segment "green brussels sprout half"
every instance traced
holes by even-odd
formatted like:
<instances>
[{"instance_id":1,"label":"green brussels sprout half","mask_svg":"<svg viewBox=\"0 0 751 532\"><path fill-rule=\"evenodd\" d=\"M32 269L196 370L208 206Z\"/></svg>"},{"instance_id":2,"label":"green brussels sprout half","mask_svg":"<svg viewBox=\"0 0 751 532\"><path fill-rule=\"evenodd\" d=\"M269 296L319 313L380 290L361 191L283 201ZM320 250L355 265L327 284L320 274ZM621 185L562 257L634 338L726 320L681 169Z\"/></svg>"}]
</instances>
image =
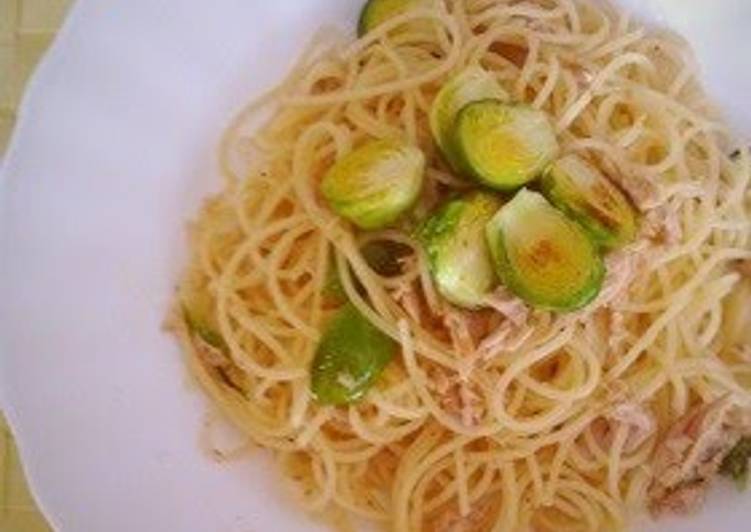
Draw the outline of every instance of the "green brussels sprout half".
<instances>
[{"instance_id":1,"label":"green brussels sprout half","mask_svg":"<svg viewBox=\"0 0 751 532\"><path fill-rule=\"evenodd\" d=\"M482 306L484 298L498 282L485 238L485 227L502 205L501 200L488 193L476 192L460 198L452 200L445 204L424 223L419 232L418 236L424 247L427 255L431 274L440 294L452 303L458 306L471 309Z\"/></svg>"},{"instance_id":2,"label":"green brussels sprout half","mask_svg":"<svg viewBox=\"0 0 751 532\"><path fill-rule=\"evenodd\" d=\"M425 157L419 149L403 142L391 140L375 140L367 143L338 160L326 173L321 184L321 192L333 210L359 227L366 230L383 228L393 223L414 204L421 190L425 164Z\"/></svg>"},{"instance_id":3,"label":"green brussels sprout half","mask_svg":"<svg viewBox=\"0 0 751 532\"><path fill-rule=\"evenodd\" d=\"M317 349L311 368L311 390L316 401L321 404L334 405L344 405L354 403L362 399L400 348L399 344L379 330L362 315L353 304L348 303L338 310L326 327Z\"/></svg>"},{"instance_id":4,"label":"green brussels sprout half","mask_svg":"<svg viewBox=\"0 0 751 532\"><path fill-rule=\"evenodd\" d=\"M368 0L364 6L361 12L358 25L358 35L360 38L382 23L411 9L426 6L431 6L434 2L431 0Z\"/></svg>"},{"instance_id":5,"label":"green brussels sprout half","mask_svg":"<svg viewBox=\"0 0 751 532\"><path fill-rule=\"evenodd\" d=\"M458 114L453 130L454 149L464 171L486 186L503 191L514 190L538 177L558 153L558 143L552 126L546 114L525 105L509 104L496 100L484 100L467 104Z\"/></svg>"},{"instance_id":6,"label":"green brussels sprout half","mask_svg":"<svg viewBox=\"0 0 751 532\"><path fill-rule=\"evenodd\" d=\"M486 235L497 273L504 284L515 294L532 305L541 308L564 312L580 309L592 301L601 290L605 272L605 268L597 247L583 228L549 203L541 194L522 189L511 201L504 205L486 227Z\"/></svg>"},{"instance_id":7,"label":"green brussels sprout half","mask_svg":"<svg viewBox=\"0 0 751 532\"><path fill-rule=\"evenodd\" d=\"M508 95L495 79L493 75L479 66L470 66L447 81L435 97L430 110L430 127L435 141L448 161L455 169L459 170L459 163L453 149L451 137L455 120L460 110L469 103L492 98L502 100L508 99Z\"/></svg>"},{"instance_id":8,"label":"green brussels sprout half","mask_svg":"<svg viewBox=\"0 0 751 532\"><path fill-rule=\"evenodd\" d=\"M576 155L570 155L556 161L542 177L542 191L551 203L583 226L600 246L607 249L617 248L633 240L637 231L636 213L624 194L594 167Z\"/></svg>"}]
</instances>

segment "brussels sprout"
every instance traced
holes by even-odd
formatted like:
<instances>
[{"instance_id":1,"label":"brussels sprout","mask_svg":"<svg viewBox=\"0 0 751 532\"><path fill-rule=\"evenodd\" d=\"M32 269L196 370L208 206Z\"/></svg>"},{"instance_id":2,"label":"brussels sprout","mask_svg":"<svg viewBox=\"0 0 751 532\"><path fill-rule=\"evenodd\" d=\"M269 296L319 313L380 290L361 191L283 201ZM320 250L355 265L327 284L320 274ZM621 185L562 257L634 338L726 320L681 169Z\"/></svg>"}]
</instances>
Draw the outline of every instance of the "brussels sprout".
<instances>
[{"instance_id":1,"label":"brussels sprout","mask_svg":"<svg viewBox=\"0 0 751 532\"><path fill-rule=\"evenodd\" d=\"M430 126L434 139L448 161L455 169L459 169L457 158L453 151L451 136L452 129L458 112L469 103L492 98L502 100L508 99L508 95L498 83L494 76L479 66L470 66L446 82L433 101L430 112Z\"/></svg>"},{"instance_id":2,"label":"brussels sprout","mask_svg":"<svg viewBox=\"0 0 751 532\"><path fill-rule=\"evenodd\" d=\"M412 253L412 247L402 243L383 239L369 241L361 247L360 251L367 264L377 273L385 277L393 277L402 273L402 266L399 260ZM340 280L337 266L332 259L327 270L323 288L323 296L334 303L344 303L348 298Z\"/></svg>"},{"instance_id":3,"label":"brussels sprout","mask_svg":"<svg viewBox=\"0 0 751 532\"><path fill-rule=\"evenodd\" d=\"M555 162L542 178L542 190L551 203L583 226L600 246L610 249L624 245L634 239L636 232L636 218L634 210L623 193L594 167L576 155L570 155Z\"/></svg>"},{"instance_id":4,"label":"brussels sprout","mask_svg":"<svg viewBox=\"0 0 751 532\"><path fill-rule=\"evenodd\" d=\"M417 148L402 142L391 140L378 140L369 142L340 159L329 170L323 178L322 193L334 211L351 221L360 228L368 230L386 227L395 221L414 204L422 187L425 159L423 153Z\"/></svg>"},{"instance_id":5,"label":"brussels sprout","mask_svg":"<svg viewBox=\"0 0 751 532\"><path fill-rule=\"evenodd\" d=\"M207 344L218 349L224 349L226 345L218 330L218 326L214 317L213 302L205 284L201 282L199 273L190 272L182 281L179 287L179 298L184 319L189 331L200 338Z\"/></svg>"},{"instance_id":6,"label":"brussels sprout","mask_svg":"<svg viewBox=\"0 0 751 532\"><path fill-rule=\"evenodd\" d=\"M352 304L348 303L339 310L327 325L313 361L311 369L311 390L316 401L321 404L338 405L350 404L362 399L397 352L399 347L398 343L383 333L367 320Z\"/></svg>"},{"instance_id":7,"label":"brussels sprout","mask_svg":"<svg viewBox=\"0 0 751 532\"><path fill-rule=\"evenodd\" d=\"M595 298L601 289L605 271L602 259L595 244L581 227L547 202L543 196L522 188L512 200L503 207L487 226L486 233L491 254L498 274L505 285L518 296L534 306L559 311L572 311L585 306Z\"/></svg>"},{"instance_id":8,"label":"brussels sprout","mask_svg":"<svg viewBox=\"0 0 751 532\"><path fill-rule=\"evenodd\" d=\"M432 6L433 0L368 0L362 10L358 25L358 36L361 37L382 23L394 17L402 14L412 9L425 6Z\"/></svg>"},{"instance_id":9,"label":"brussels sprout","mask_svg":"<svg viewBox=\"0 0 751 532\"><path fill-rule=\"evenodd\" d=\"M491 291L497 281L484 233L486 225L502 205L501 201L491 194L476 192L461 198L450 201L444 205L424 223L419 232L419 238L425 248L431 273L439 292L450 302L465 308L476 308L482 305L483 297Z\"/></svg>"},{"instance_id":10,"label":"brussels sprout","mask_svg":"<svg viewBox=\"0 0 751 532\"><path fill-rule=\"evenodd\" d=\"M500 190L512 190L520 187L537 177L554 158L558 150L558 144L552 127L545 113L523 105L506 104L498 100L485 100L467 104L458 114L452 133L453 145L463 170L485 185Z\"/></svg>"}]
</instances>

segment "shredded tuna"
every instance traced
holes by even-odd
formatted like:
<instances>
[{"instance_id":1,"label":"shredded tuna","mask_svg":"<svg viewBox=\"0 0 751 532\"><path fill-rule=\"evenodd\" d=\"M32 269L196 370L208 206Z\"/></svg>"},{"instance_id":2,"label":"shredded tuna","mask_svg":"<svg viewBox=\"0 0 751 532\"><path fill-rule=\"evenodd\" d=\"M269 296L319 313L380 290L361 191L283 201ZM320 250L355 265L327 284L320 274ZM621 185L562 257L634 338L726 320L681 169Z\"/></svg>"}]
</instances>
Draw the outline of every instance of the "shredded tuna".
<instances>
[{"instance_id":1,"label":"shredded tuna","mask_svg":"<svg viewBox=\"0 0 751 532\"><path fill-rule=\"evenodd\" d=\"M492 309L483 309L465 313L465 317L468 330L476 346L480 344L481 340L488 336L493 329L497 327L500 319Z\"/></svg>"},{"instance_id":2,"label":"shredded tuna","mask_svg":"<svg viewBox=\"0 0 751 532\"><path fill-rule=\"evenodd\" d=\"M612 253L606 257L605 262L607 273L597 303L599 305L608 305L621 299L625 296L630 285L638 272L642 259L638 249L625 249Z\"/></svg>"},{"instance_id":3,"label":"shredded tuna","mask_svg":"<svg viewBox=\"0 0 751 532\"><path fill-rule=\"evenodd\" d=\"M669 429L656 450L653 460L653 482L649 489L650 507L655 515L671 512L688 513L696 508L703 498L703 492L710 484L712 479L716 474L723 458L742 436L751 433L751 413L734 405L729 395L711 403L693 408Z\"/></svg>"},{"instance_id":4,"label":"shredded tuna","mask_svg":"<svg viewBox=\"0 0 751 532\"><path fill-rule=\"evenodd\" d=\"M460 418L464 426L469 427L476 426L482 418L483 409L481 397L477 394L466 384L461 384L458 388L458 392L461 409Z\"/></svg>"},{"instance_id":5,"label":"shredded tuna","mask_svg":"<svg viewBox=\"0 0 751 532\"><path fill-rule=\"evenodd\" d=\"M611 253L605 258L606 274L601 291L596 300L587 308L581 311L582 315L588 315L593 311L602 313L603 320L608 344L607 357L608 364L621 352L628 339L630 334L625 321L625 315L617 310L618 305L622 304L627 297L630 289L637 276L646 266L645 251L649 245L644 241L638 241L629 247Z\"/></svg>"},{"instance_id":6,"label":"shredded tuna","mask_svg":"<svg viewBox=\"0 0 751 532\"><path fill-rule=\"evenodd\" d=\"M614 405L629 401L631 396L631 391L627 383L620 379L616 379L616 380L605 382L603 386L606 395L606 399L609 404Z\"/></svg>"},{"instance_id":7,"label":"shredded tuna","mask_svg":"<svg viewBox=\"0 0 751 532\"><path fill-rule=\"evenodd\" d=\"M680 221L680 217L677 208L670 208L668 211L668 215L665 220L663 232L665 244L668 246L673 246L681 242L683 238L683 229Z\"/></svg>"},{"instance_id":8,"label":"shredded tuna","mask_svg":"<svg viewBox=\"0 0 751 532\"><path fill-rule=\"evenodd\" d=\"M441 396L448 394L452 386L452 382L449 378L445 372L439 369L436 369L430 372L430 376L431 382L430 387Z\"/></svg>"},{"instance_id":9,"label":"shredded tuna","mask_svg":"<svg viewBox=\"0 0 751 532\"><path fill-rule=\"evenodd\" d=\"M479 349L483 354L486 357L505 349L507 342L513 331L513 326L510 322L506 321L497 328L491 335L484 339L480 345Z\"/></svg>"},{"instance_id":10,"label":"shredded tuna","mask_svg":"<svg viewBox=\"0 0 751 532\"><path fill-rule=\"evenodd\" d=\"M514 295L504 287L500 286L487 297L484 302L489 306L509 319L515 326L520 327L525 326L529 315L529 307L521 299Z\"/></svg>"},{"instance_id":11,"label":"shredded tuna","mask_svg":"<svg viewBox=\"0 0 751 532\"><path fill-rule=\"evenodd\" d=\"M464 310L449 306L442 314L440 320L442 325L445 329L455 352L465 358L476 358L481 342L500 326L504 318L500 317L493 309Z\"/></svg>"},{"instance_id":12,"label":"shredded tuna","mask_svg":"<svg viewBox=\"0 0 751 532\"><path fill-rule=\"evenodd\" d=\"M597 298L583 313L587 313L591 310L618 303L626 296L631 285L639 272L645 265L645 251L648 245L645 241L641 240L625 248L611 253L605 258L606 274L601 291Z\"/></svg>"},{"instance_id":13,"label":"shredded tuna","mask_svg":"<svg viewBox=\"0 0 751 532\"><path fill-rule=\"evenodd\" d=\"M638 209L643 212L647 212L657 207L660 197L658 186L651 181L643 177L631 174L618 173L614 179L627 194Z\"/></svg>"},{"instance_id":14,"label":"shredded tuna","mask_svg":"<svg viewBox=\"0 0 751 532\"><path fill-rule=\"evenodd\" d=\"M679 207L675 204L671 203L656 208L648 212L643 219L641 233L643 237L658 245L669 247L676 245L683 239L683 229L680 222Z\"/></svg>"},{"instance_id":15,"label":"shredded tuna","mask_svg":"<svg viewBox=\"0 0 751 532\"><path fill-rule=\"evenodd\" d=\"M625 189L632 199L638 209L643 213L658 207L661 200L661 191L660 187L650 180L643 177L638 177L634 176L625 181L627 184Z\"/></svg>"},{"instance_id":16,"label":"shredded tuna","mask_svg":"<svg viewBox=\"0 0 751 532\"><path fill-rule=\"evenodd\" d=\"M653 414L640 404L632 402L624 402L616 405L606 417L613 423L629 426L629 433L623 449L627 452L633 452L645 442L656 430L656 422Z\"/></svg>"},{"instance_id":17,"label":"shredded tuna","mask_svg":"<svg viewBox=\"0 0 751 532\"><path fill-rule=\"evenodd\" d=\"M668 513L680 515L689 515L696 512L704 503L707 487L707 482L703 480L684 483L675 488L666 490L659 502L658 506L652 506L652 512L658 515Z\"/></svg>"},{"instance_id":18,"label":"shredded tuna","mask_svg":"<svg viewBox=\"0 0 751 532\"><path fill-rule=\"evenodd\" d=\"M422 319L419 299L411 283L407 283L398 286L392 293L392 296L414 323L421 323Z\"/></svg>"},{"instance_id":19,"label":"shredded tuna","mask_svg":"<svg viewBox=\"0 0 751 532\"><path fill-rule=\"evenodd\" d=\"M608 325L609 329L608 342L609 347L612 353L619 353L629 337L629 332L625 324L625 317L623 313L619 312L611 312Z\"/></svg>"},{"instance_id":20,"label":"shredded tuna","mask_svg":"<svg viewBox=\"0 0 751 532\"><path fill-rule=\"evenodd\" d=\"M451 344L452 348L463 357L471 357L476 351L477 347L482 339L489 334L492 324L492 312L488 310L467 311L448 305L434 311L430 309L423 295L419 292L420 288L414 283L405 283L392 290L391 295L411 320L431 330L437 339Z\"/></svg>"},{"instance_id":21,"label":"shredded tuna","mask_svg":"<svg viewBox=\"0 0 751 532\"><path fill-rule=\"evenodd\" d=\"M624 450L627 454L636 451L655 432L657 425L654 415L642 405L631 401L620 401L606 415L593 421L592 432L600 448L604 450L609 449L612 445L618 428L623 425L628 426L628 433L624 446Z\"/></svg>"},{"instance_id":22,"label":"shredded tuna","mask_svg":"<svg viewBox=\"0 0 751 532\"><path fill-rule=\"evenodd\" d=\"M510 293L505 287L500 287L486 298L485 303L489 306L499 319L498 323L487 331L479 343L478 351L483 357L487 358L501 352L508 352L519 348L529 337L532 333L533 329L529 322L531 312L529 307L519 298Z\"/></svg>"},{"instance_id":23,"label":"shredded tuna","mask_svg":"<svg viewBox=\"0 0 751 532\"><path fill-rule=\"evenodd\" d=\"M739 260L735 265L735 269L742 275L747 278L751 278L751 259Z\"/></svg>"},{"instance_id":24,"label":"shredded tuna","mask_svg":"<svg viewBox=\"0 0 751 532\"><path fill-rule=\"evenodd\" d=\"M570 67L576 81L580 89L585 90L590 88L595 78L595 76L592 71L586 68L579 65L571 65Z\"/></svg>"},{"instance_id":25,"label":"shredded tuna","mask_svg":"<svg viewBox=\"0 0 751 532\"><path fill-rule=\"evenodd\" d=\"M505 321L490 335L483 340L478 349L479 354L482 358L489 359L501 353L509 353L518 350L530 337L534 333L534 329L531 325L526 325L522 327L516 327L509 321Z\"/></svg>"},{"instance_id":26,"label":"shredded tuna","mask_svg":"<svg viewBox=\"0 0 751 532\"><path fill-rule=\"evenodd\" d=\"M244 394L249 388L248 377L242 370L233 364L225 354L219 349L210 345L199 337L193 339L198 357L203 364L215 370L224 382L229 386Z\"/></svg>"},{"instance_id":27,"label":"shredded tuna","mask_svg":"<svg viewBox=\"0 0 751 532\"><path fill-rule=\"evenodd\" d=\"M436 368L429 373L430 379L430 387L436 394L438 403L444 411L455 417L466 427L476 426L483 418L485 409L483 399L479 393L474 389L472 384L463 379L458 375L448 375L443 369Z\"/></svg>"},{"instance_id":28,"label":"shredded tuna","mask_svg":"<svg viewBox=\"0 0 751 532\"><path fill-rule=\"evenodd\" d=\"M443 322L450 335L452 346L457 353L464 357L470 357L475 351L475 343L471 334L466 313L457 309L450 309L443 315Z\"/></svg>"},{"instance_id":29,"label":"shredded tuna","mask_svg":"<svg viewBox=\"0 0 751 532\"><path fill-rule=\"evenodd\" d=\"M664 440L658 448L653 465L658 483L671 487L687 481L701 480L700 471L719 454L719 448L723 438L723 422L728 410L731 405L726 397L707 406L694 409L678 421L668 432Z\"/></svg>"}]
</instances>

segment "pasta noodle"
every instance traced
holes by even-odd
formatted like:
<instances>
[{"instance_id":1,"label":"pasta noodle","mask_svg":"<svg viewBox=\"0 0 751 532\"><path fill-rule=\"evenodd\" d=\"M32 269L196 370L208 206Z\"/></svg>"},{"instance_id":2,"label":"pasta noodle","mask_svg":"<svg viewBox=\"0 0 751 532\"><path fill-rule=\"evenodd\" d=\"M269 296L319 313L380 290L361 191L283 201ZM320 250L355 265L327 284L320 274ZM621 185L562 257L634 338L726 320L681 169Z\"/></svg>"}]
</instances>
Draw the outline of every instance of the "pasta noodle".
<instances>
[{"instance_id":1,"label":"pasta noodle","mask_svg":"<svg viewBox=\"0 0 751 532\"><path fill-rule=\"evenodd\" d=\"M748 279L735 266L751 258L749 205L750 155L738 146L701 89L696 64L683 41L670 33L644 28L607 3L579 0L450 0L427 3L394 17L355 41L322 31L282 84L241 111L226 131L219 150L225 189L206 203L190 230L191 256L186 277L210 298L213 319L227 349L219 353L191 334L176 303L173 322L197 382L250 441L272 451L303 506L346 531L361 517L391 530L612 530L624 526L627 508L647 506L658 442L681 415L726 396L737 406L751 406L751 357L738 355L748 346L748 333L728 326L748 303ZM427 156L424 190L415 209L416 217L467 186L440 158L427 126L430 103L446 78L472 64L482 65L514 97L552 116L564 152L587 155L625 190L642 213L639 241L609 257L605 290L593 304L571 315L525 307L515 322L501 303L480 312L454 310L435 291L422 249L409 232L396 228L361 234L327 209L317 187L328 166L368 138L402 137L418 145ZM335 308L326 297L327 274L335 267L348 300L376 327L401 345L401 353L361 402L344 407L317 405L309 391L309 369L324 324ZM361 254L363 244L378 239L397 242L411 250L398 276L388 277L376 273ZM655 426L617 414L623 405L635 405Z\"/></svg>"}]
</instances>

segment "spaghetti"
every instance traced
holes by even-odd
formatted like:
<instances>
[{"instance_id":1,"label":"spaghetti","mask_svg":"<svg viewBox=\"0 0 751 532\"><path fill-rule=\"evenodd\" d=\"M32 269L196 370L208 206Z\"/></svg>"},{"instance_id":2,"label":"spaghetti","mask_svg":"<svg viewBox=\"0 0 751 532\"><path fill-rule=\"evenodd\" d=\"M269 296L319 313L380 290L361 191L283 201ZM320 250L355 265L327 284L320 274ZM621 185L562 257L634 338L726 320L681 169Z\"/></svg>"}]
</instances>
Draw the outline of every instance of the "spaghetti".
<instances>
[{"instance_id":1,"label":"spaghetti","mask_svg":"<svg viewBox=\"0 0 751 532\"><path fill-rule=\"evenodd\" d=\"M684 42L672 34L646 29L605 3L580 0L448 0L425 2L390 19L357 40L318 36L282 85L241 111L226 131L220 150L225 189L207 202L190 230L191 258L183 283L204 294L219 343L212 346L193 332L176 306L173 321L191 370L208 395L252 442L272 451L304 507L349 531L359 517L399 532L426 530L610 530L623 527L628 508L678 508L685 484L658 485L660 447L687 415L704 429L729 430L729 418L703 424L720 400L732 416L751 406L751 360L746 317L751 285L741 266L751 258L749 203L751 160L746 149L730 155L738 147L700 87L695 61ZM616 181L642 213L639 237L632 245L608 255L606 284L594 303L569 315L531 308L501 289L490 295L485 310L461 310L448 304L435 290L422 248L405 226L370 232L358 231L329 210L318 193L323 174L337 160L367 139L402 138L420 147L427 158L424 187L413 213L418 218L467 186L442 159L432 139L428 119L431 102L446 79L470 65L481 65L514 98L550 115L564 152L585 156ZM323 326L336 307L326 291L330 271L336 271L346 297L371 324L400 344L400 353L361 402L342 407L319 405L309 393L310 367ZM379 275L361 254L362 246L373 239L396 242L409 249L396 276Z\"/></svg>"}]
</instances>

